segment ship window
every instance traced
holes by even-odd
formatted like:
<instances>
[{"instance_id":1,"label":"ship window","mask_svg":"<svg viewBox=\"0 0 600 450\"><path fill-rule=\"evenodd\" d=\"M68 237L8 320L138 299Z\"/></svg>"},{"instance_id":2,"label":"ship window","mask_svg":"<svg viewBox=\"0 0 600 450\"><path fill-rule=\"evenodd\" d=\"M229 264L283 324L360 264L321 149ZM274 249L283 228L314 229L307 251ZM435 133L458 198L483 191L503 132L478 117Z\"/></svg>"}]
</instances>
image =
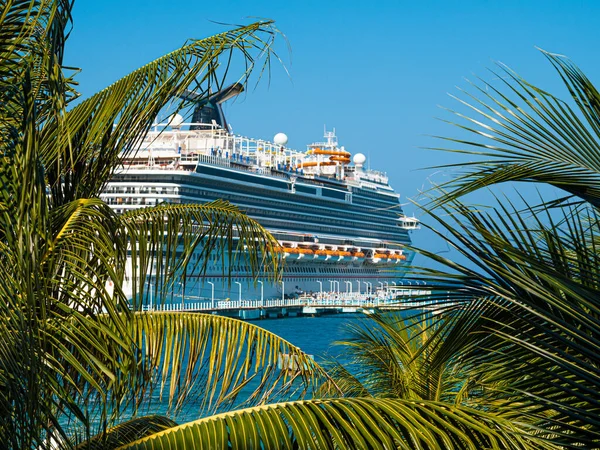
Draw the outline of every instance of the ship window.
<instances>
[{"instance_id":1,"label":"ship window","mask_svg":"<svg viewBox=\"0 0 600 450\"><path fill-rule=\"evenodd\" d=\"M341 191L334 190L325 188L322 188L322 195L327 197L339 199L344 200L346 199L346 193Z\"/></svg>"},{"instance_id":2,"label":"ship window","mask_svg":"<svg viewBox=\"0 0 600 450\"><path fill-rule=\"evenodd\" d=\"M296 184L296 186L295 187L298 192L302 192L312 194L316 194L316 189L314 188L309 187Z\"/></svg>"}]
</instances>

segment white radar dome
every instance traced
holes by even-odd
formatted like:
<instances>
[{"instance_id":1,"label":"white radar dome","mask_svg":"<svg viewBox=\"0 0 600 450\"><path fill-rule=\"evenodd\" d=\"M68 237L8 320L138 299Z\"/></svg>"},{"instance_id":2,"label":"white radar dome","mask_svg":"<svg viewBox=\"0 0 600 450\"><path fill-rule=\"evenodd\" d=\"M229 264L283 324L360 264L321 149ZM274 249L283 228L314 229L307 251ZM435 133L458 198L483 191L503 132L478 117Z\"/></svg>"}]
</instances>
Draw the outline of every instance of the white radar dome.
<instances>
[{"instance_id":1,"label":"white radar dome","mask_svg":"<svg viewBox=\"0 0 600 450\"><path fill-rule=\"evenodd\" d=\"M365 163L366 159L366 157L365 155L361 153L356 153L353 158L353 162L355 165L359 165L361 166Z\"/></svg>"},{"instance_id":2,"label":"white radar dome","mask_svg":"<svg viewBox=\"0 0 600 450\"><path fill-rule=\"evenodd\" d=\"M183 122L183 117L179 114L175 114L171 115L168 120L169 125L173 128L175 129L180 127Z\"/></svg>"},{"instance_id":3,"label":"white radar dome","mask_svg":"<svg viewBox=\"0 0 600 450\"><path fill-rule=\"evenodd\" d=\"M274 143L280 146L283 146L287 144L288 140L288 138L286 134L282 133L277 133L274 137Z\"/></svg>"}]
</instances>

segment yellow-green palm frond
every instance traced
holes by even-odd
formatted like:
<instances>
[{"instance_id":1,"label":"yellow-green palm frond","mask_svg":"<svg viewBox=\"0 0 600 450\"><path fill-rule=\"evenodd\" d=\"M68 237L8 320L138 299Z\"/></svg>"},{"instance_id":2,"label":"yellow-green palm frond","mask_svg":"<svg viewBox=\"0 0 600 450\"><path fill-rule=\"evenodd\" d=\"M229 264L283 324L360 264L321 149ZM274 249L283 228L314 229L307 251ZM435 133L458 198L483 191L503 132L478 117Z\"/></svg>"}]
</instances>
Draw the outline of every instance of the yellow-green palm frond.
<instances>
[{"instance_id":1,"label":"yellow-green palm frond","mask_svg":"<svg viewBox=\"0 0 600 450\"><path fill-rule=\"evenodd\" d=\"M75 450L106 450L118 448L138 440L142 438L177 426L177 423L167 417L161 416L154 415L150 416L139 417L123 423L111 428L107 429L106 432L95 436L81 443L75 447Z\"/></svg>"},{"instance_id":2,"label":"yellow-green palm frond","mask_svg":"<svg viewBox=\"0 0 600 450\"><path fill-rule=\"evenodd\" d=\"M0 101L0 145L4 154L9 154L19 140L18 131L25 123L24 118L38 126L46 121L56 113L56 106L62 108L77 95L73 88L72 79L63 75L62 60L65 41L68 35L68 27L71 20L71 2L46 0L35 1L25 0L13 0L2 4L0 18L0 28L2 32L0 39Z\"/></svg>"},{"instance_id":3,"label":"yellow-green palm frond","mask_svg":"<svg viewBox=\"0 0 600 450\"><path fill-rule=\"evenodd\" d=\"M251 323L220 316L203 314L155 313L139 313L132 323L132 333L152 371L153 381L160 386L160 394L167 392L170 406L178 409L188 400L195 401L197 417L206 412L218 409L227 409L239 403L258 404L290 397L312 395L329 378L324 370L310 357L293 345L278 336Z\"/></svg>"},{"instance_id":4,"label":"yellow-green palm frond","mask_svg":"<svg viewBox=\"0 0 600 450\"><path fill-rule=\"evenodd\" d=\"M465 449L495 448L502 449L550 449L558 448L525 432L532 430L517 422L511 422L493 414L450 406L435 402L418 402L394 399L351 399L317 400L282 403L245 409L206 418L157 433L123 447L123 449L185 449L189 448L280 449L306 448L327 449L438 449L442 448Z\"/></svg>"},{"instance_id":5,"label":"yellow-green palm frond","mask_svg":"<svg viewBox=\"0 0 600 450\"><path fill-rule=\"evenodd\" d=\"M454 354L449 354L444 362L435 353L444 350L440 324L443 320L441 316L432 316L429 312L407 310L400 312L387 312L374 314L349 326L347 339L334 343L342 348L338 361L330 362L324 366L346 396L363 396L367 393L375 397L445 401L452 403L456 394L463 386L467 376L466 370L462 369Z\"/></svg>"},{"instance_id":6,"label":"yellow-green palm frond","mask_svg":"<svg viewBox=\"0 0 600 450\"><path fill-rule=\"evenodd\" d=\"M216 315L185 313L137 313L124 320L125 332L107 315L99 315L93 319L72 309L62 320L48 320L39 328L44 335L46 362L36 370L36 378L51 386L58 401L50 410L53 418L63 417L89 424L89 432L102 434L104 428L141 412L152 412L158 408L174 414L183 414L188 419L245 405L254 405L291 398L313 397L318 390L325 395L340 394L339 389L324 370L310 357L289 342L251 323ZM0 371L0 381L5 390L2 400L10 399L19 392L25 397L22 381L32 378L22 371L39 362L26 353L9 355L4 352L2 362L11 372ZM6 339L5 349L16 348L22 335L18 327L5 325L2 330L12 330L10 334L1 334ZM59 434L66 438L68 434L57 425ZM16 320L22 317L13 312ZM11 409L17 412L16 404Z\"/></svg>"},{"instance_id":7,"label":"yellow-green palm frond","mask_svg":"<svg viewBox=\"0 0 600 450\"><path fill-rule=\"evenodd\" d=\"M472 376L469 381L479 393L480 402L556 433L556 442L594 447L600 440L597 418L600 406L596 393L600 388L600 373L597 350L600 345L600 262L596 245L600 231L599 222L594 208L580 209L578 215L568 210L563 212L521 208L499 202L497 207L482 211L464 205L457 201L449 201L438 212L428 211L443 226L444 232L436 232L469 262L465 265L457 264L431 252L421 252L446 267L448 271L421 268L422 272L436 283L446 302L456 302L459 306L445 315L444 353L458 353Z\"/></svg>"}]
</instances>

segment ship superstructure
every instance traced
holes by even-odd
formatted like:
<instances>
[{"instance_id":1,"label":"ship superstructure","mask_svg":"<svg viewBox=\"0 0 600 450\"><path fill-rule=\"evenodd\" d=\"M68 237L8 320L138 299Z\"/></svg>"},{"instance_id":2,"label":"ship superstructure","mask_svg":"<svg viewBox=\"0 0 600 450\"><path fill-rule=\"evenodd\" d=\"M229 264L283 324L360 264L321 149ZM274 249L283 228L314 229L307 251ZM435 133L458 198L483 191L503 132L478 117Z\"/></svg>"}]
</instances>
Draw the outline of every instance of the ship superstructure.
<instances>
[{"instance_id":1,"label":"ship superstructure","mask_svg":"<svg viewBox=\"0 0 600 450\"><path fill-rule=\"evenodd\" d=\"M416 219L404 217L399 201L399 196L389 185L387 177L384 173L364 168L365 156L359 153L354 155L339 146L334 132L325 132L325 142L311 143L304 153L286 147L287 139L282 133L275 136L274 142L233 135L227 128L220 104L227 96L222 93L197 106L191 123L183 123L181 116L173 116L165 123L155 125L134 154L126 159L102 193L102 197L117 213L162 203L203 203L222 198L238 206L272 233L280 243L285 260L283 283L270 284L252 279L243 266L235 269L231 285L224 277L220 258L210 259L206 273L187 286L184 295L190 298L224 298L264 299L311 292L333 291L362 292L396 282L401 278L413 255L404 247L410 243L409 231L418 227Z\"/></svg>"}]
</instances>

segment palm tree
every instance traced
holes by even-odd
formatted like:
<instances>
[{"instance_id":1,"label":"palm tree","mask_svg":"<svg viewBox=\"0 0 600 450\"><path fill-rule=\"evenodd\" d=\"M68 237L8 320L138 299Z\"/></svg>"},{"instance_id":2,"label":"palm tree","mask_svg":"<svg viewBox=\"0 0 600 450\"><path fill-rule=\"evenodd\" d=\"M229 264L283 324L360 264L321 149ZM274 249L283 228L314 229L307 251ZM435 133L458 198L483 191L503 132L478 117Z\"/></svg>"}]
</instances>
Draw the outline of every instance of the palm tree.
<instances>
[{"instance_id":1,"label":"palm tree","mask_svg":"<svg viewBox=\"0 0 600 450\"><path fill-rule=\"evenodd\" d=\"M0 29L0 143L2 150L0 205L1 266L0 311L0 440L5 448L35 448L59 441L67 447L75 432L82 440L141 410L156 388L167 396L171 408L180 408L186 399L202 391L198 412L231 407L241 389L249 389L248 404L264 402L290 390L308 391L324 373L298 349L274 335L249 324L223 318L185 314L145 314L132 312L122 288L128 253L133 257L134 298L142 298L153 259L165 264L155 283L166 290L187 268L190 253L199 247L205 254L212 251L230 254L240 248L248 248L243 254L255 274L262 269L278 276L277 242L261 226L225 201L199 205L161 205L118 216L98 197L124 153L133 152L159 112L176 95L192 85L202 96L223 83L232 57L241 56L246 68L239 79L245 83L256 66L256 55L266 57L264 64L269 64L275 30L271 22L256 22L205 39L189 41L181 48L142 67L98 93L74 105L77 94L72 73L61 64L71 18L72 1L3 1ZM306 370L292 376L276 369L276 360L280 352L295 354ZM190 269L202 274L203 265ZM184 243L183 256L175 256ZM186 108L185 101L175 109Z\"/></svg>"},{"instance_id":2,"label":"palm tree","mask_svg":"<svg viewBox=\"0 0 600 450\"><path fill-rule=\"evenodd\" d=\"M461 174L431 195L427 211L442 225L440 234L469 264L461 265L424 250L425 255L446 267L447 271L422 268L422 275L439 283L440 297L445 298L452 313L446 325L445 352L459 355L485 390L484 402L516 420L525 421L536 427L540 434L558 445L596 448L600 441L600 358L600 268L597 247L600 230L598 218L598 192L600 149L600 93L579 69L565 57L543 52L564 82L576 108L524 80L501 65L503 89L473 84L475 92L466 94L468 100L459 100L473 115L455 111L460 120L453 123L467 132L467 137L446 139L457 146L451 150L478 156L476 161L464 164ZM459 198L465 194L507 181L547 183L566 192L558 201L541 198L535 205L521 197L518 202L495 198L496 206L482 209L465 205ZM456 304L469 305L456 310Z\"/></svg>"},{"instance_id":3,"label":"palm tree","mask_svg":"<svg viewBox=\"0 0 600 450\"><path fill-rule=\"evenodd\" d=\"M413 312L409 310L402 314L389 312L370 314L369 319L347 325L348 338L336 343L341 349L340 355L335 359L325 364L325 368L346 396L370 396L380 398L398 398L412 400L423 400L459 404L461 399L468 394L467 372L461 365L460 361L449 358L442 364L431 365L437 360L435 351L440 349L441 329L444 319L441 315L434 315L417 310Z\"/></svg>"}]
</instances>

